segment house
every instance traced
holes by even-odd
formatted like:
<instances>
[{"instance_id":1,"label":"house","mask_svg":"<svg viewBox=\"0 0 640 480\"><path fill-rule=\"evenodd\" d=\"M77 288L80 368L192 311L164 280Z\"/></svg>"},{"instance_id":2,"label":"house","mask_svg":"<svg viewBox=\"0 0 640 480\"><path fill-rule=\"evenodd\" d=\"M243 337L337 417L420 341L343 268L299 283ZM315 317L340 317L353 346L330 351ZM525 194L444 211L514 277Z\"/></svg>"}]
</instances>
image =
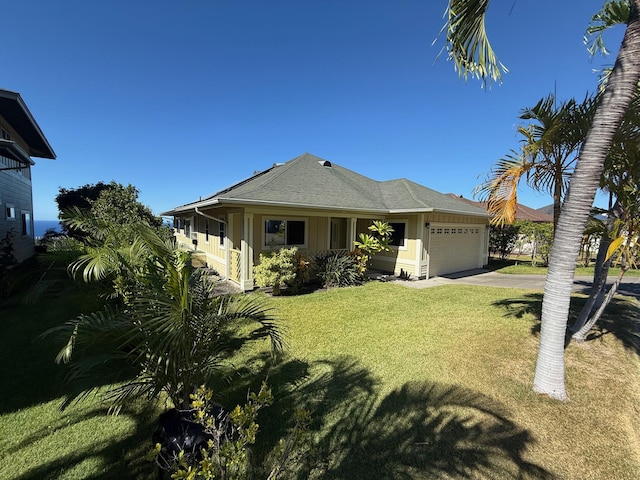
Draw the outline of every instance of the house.
<instances>
[{"instance_id":1,"label":"house","mask_svg":"<svg viewBox=\"0 0 640 480\"><path fill-rule=\"evenodd\" d=\"M13 254L20 263L34 254L33 212L31 168L34 163L32 157L55 159L55 154L27 106L19 94L11 91L0 89L0 205L2 210L0 214L0 240L5 240L9 234L13 247Z\"/></svg>"},{"instance_id":2,"label":"house","mask_svg":"<svg viewBox=\"0 0 640 480\"><path fill-rule=\"evenodd\" d=\"M527 221L538 223L553 223L553 205L551 205L551 213L547 212L546 207L542 209L534 209L525 205L518 203L516 207L516 220ZM487 202L479 202L464 198L464 197L453 194L447 194L482 209L487 210Z\"/></svg>"},{"instance_id":3,"label":"house","mask_svg":"<svg viewBox=\"0 0 640 480\"><path fill-rule=\"evenodd\" d=\"M259 255L282 247L297 246L307 257L324 250L353 250L353 242L360 233L367 233L372 220L384 220L393 226L392 251L374 256L372 267L399 274L401 269L415 278L424 278L481 267L488 262L488 216L484 210L405 179L377 181L310 154L306 153L283 164L277 164L211 196L177 207L162 215L173 216L177 242L204 254L208 265L245 290L254 289L253 267L259 260Z\"/></svg>"}]
</instances>

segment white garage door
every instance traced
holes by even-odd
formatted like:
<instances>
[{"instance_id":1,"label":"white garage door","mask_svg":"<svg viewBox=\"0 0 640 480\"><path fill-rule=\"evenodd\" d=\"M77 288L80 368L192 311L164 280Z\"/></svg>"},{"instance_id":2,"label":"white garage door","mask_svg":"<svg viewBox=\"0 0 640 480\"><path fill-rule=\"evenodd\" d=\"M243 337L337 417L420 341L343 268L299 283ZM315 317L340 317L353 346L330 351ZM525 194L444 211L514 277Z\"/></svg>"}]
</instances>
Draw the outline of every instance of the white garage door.
<instances>
[{"instance_id":1,"label":"white garage door","mask_svg":"<svg viewBox=\"0 0 640 480\"><path fill-rule=\"evenodd\" d=\"M471 225L451 224L449 225L434 225L430 226L429 251L429 276L432 277L481 267L483 262L481 248L484 243L485 229L483 225Z\"/></svg>"}]
</instances>

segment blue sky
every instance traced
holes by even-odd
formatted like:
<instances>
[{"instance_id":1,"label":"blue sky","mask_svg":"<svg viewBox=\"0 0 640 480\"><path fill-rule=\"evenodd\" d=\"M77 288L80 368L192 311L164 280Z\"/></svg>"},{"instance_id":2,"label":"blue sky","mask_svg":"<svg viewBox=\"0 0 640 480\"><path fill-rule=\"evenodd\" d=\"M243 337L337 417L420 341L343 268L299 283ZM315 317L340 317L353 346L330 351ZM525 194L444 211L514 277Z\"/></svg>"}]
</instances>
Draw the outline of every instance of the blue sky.
<instances>
[{"instance_id":1,"label":"blue sky","mask_svg":"<svg viewBox=\"0 0 640 480\"><path fill-rule=\"evenodd\" d=\"M556 89L559 99L582 98L597 85L594 70L613 62L615 57L590 59L581 39L591 15L599 10L603 0L492 0L486 26L500 59L509 69L503 84L486 91L477 81L459 81L451 63L437 57L443 41L432 44L443 23L445 0L224 0L57 0L24 0L3 5L3 65L0 88L19 91L57 154L56 161L37 159L33 169L34 217L41 220L57 218L54 199L59 187L73 188L89 183L114 181L137 186L141 201L158 213L214 192L269 166L309 152L379 181L404 177L445 193L453 192L468 198L494 162L518 146L518 113ZM549 196L522 188L520 202L535 208L552 203ZM607 42L615 55L622 36L622 29Z\"/></svg>"}]
</instances>

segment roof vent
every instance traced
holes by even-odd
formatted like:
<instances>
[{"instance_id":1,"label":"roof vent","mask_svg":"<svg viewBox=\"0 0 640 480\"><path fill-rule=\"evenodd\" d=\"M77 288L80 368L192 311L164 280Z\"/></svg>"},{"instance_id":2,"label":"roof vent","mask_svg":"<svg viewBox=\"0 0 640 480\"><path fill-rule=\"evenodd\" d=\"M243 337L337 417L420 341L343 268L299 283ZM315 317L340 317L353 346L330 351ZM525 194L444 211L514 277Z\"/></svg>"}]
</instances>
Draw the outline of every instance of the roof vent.
<instances>
[{"instance_id":1,"label":"roof vent","mask_svg":"<svg viewBox=\"0 0 640 480\"><path fill-rule=\"evenodd\" d=\"M332 166L331 162L324 160L317 162L324 167L332 167Z\"/></svg>"}]
</instances>

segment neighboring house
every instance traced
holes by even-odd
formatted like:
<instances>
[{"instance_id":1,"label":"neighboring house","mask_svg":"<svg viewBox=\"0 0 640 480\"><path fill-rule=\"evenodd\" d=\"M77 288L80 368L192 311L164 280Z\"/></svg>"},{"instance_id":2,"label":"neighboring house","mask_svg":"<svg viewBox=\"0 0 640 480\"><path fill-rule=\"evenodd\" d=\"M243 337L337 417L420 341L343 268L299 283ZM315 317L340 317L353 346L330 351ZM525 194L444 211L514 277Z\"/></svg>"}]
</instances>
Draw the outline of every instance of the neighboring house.
<instances>
[{"instance_id":1,"label":"neighboring house","mask_svg":"<svg viewBox=\"0 0 640 480\"><path fill-rule=\"evenodd\" d=\"M551 205L551 215L546 210L540 209L534 209L518 203L516 209L516 220L529 221L536 223L553 223L553 205ZM447 194L459 199L471 205L487 210L487 202L478 202L453 194Z\"/></svg>"},{"instance_id":2,"label":"neighboring house","mask_svg":"<svg viewBox=\"0 0 640 480\"><path fill-rule=\"evenodd\" d=\"M55 154L34 118L18 93L0 89L0 208L0 239L5 239L9 231L14 250L13 254L20 263L34 254L33 213L31 167L34 163L31 157L55 159Z\"/></svg>"},{"instance_id":3,"label":"neighboring house","mask_svg":"<svg viewBox=\"0 0 640 480\"><path fill-rule=\"evenodd\" d=\"M405 179L378 182L313 155L306 153L283 164L275 164L270 168L213 195L163 213L174 217L174 225L178 242L204 253L208 265L245 290L254 289L253 267L259 260L259 255L283 247L296 246L307 256L326 250L351 250L359 233L367 233L372 220L383 220L390 223L395 232L391 242L393 251L374 256L372 267L398 274L403 270L415 278L424 278L481 267L488 262L488 218L485 211Z\"/></svg>"}]
</instances>

